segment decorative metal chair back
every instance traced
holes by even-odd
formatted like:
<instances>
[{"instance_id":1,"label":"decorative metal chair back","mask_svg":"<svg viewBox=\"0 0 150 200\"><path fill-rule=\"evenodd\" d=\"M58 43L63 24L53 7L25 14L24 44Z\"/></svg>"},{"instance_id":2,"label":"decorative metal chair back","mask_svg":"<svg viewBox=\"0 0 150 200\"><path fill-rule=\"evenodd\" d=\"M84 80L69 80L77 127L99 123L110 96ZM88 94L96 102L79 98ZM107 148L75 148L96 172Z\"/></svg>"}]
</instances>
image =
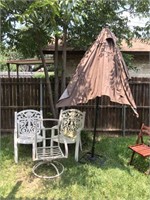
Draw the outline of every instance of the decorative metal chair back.
<instances>
[{"instance_id":1,"label":"decorative metal chair back","mask_svg":"<svg viewBox=\"0 0 150 200\"><path fill-rule=\"evenodd\" d=\"M35 131L38 136L41 132L41 122L42 121L38 120L42 118L42 112L40 111L41 112L34 110L24 110L17 113L16 111L15 114L16 120L15 120L17 123L18 137L23 138L30 138L34 136L35 133Z\"/></svg>"},{"instance_id":2,"label":"decorative metal chair back","mask_svg":"<svg viewBox=\"0 0 150 200\"><path fill-rule=\"evenodd\" d=\"M74 109L70 109L66 110L61 110L60 115L60 124L59 128L60 134L62 134L71 138L76 138L77 136L84 127L85 116L85 112L81 112L80 110Z\"/></svg>"}]
</instances>

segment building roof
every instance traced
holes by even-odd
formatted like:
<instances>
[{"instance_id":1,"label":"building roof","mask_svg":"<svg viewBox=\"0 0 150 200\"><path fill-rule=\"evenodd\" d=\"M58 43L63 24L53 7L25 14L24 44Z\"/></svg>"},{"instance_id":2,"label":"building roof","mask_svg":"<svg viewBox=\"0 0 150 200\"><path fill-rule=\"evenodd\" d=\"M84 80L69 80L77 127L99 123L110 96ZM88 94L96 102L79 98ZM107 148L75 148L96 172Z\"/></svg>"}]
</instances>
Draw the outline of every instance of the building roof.
<instances>
[{"instance_id":1,"label":"building roof","mask_svg":"<svg viewBox=\"0 0 150 200\"><path fill-rule=\"evenodd\" d=\"M128 45L125 41L124 39L122 42L121 51L126 52L150 52L150 40L147 42L143 41L139 39L133 39L132 44L132 45L130 48ZM55 45L53 44L49 44L48 46L43 49L43 51L45 54L49 54L51 53L53 54L55 50ZM67 49L68 52L84 52L87 50L83 49L76 49L68 46ZM62 43L59 43L58 50L60 53L63 50Z\"/></svg>"},{"instance_id":2,"label":"building roof","mask_svg":"<svg viewBox=\"0 0 150 200\"><path fill-rule=\"evenodd\" d=\"M43 49L43 53L46 54L54 54L55 50L55 45L49 45ZM83 54L86 50L86 49L72 48L74 47L67 46L67 51L69 52L73 52L71 53L76 52L83 52ZM61 43L58 47L58 52L62 52L63 51L63 47Z\"/></svg>"},{"instance_id":3,"label":"building roof","mask_svg":"<svg viewBox=\"0 0 150 200\"><path fill-rule=\"evenodd\" d=\"M27 65L42 64L42 61L39 59L25 59L21 60L8 60L7 62L8 64L12 64ZM45 60L46 64L53 64L54 62L55 61L51 58L52 59L47 59Z\"/></svg>"},{"instance_id":4,"label":"building roof","mask_svg":"<svg viewBox=\"0 0 150 200\"><path fill-rule=\"evenodd\" d=\"M132 45L130 48L124 40L122 42L121 51L126 52L150 52L150 41L143 41L139 39L133 39L132 44Z\"/></svg>"}]
</instances>

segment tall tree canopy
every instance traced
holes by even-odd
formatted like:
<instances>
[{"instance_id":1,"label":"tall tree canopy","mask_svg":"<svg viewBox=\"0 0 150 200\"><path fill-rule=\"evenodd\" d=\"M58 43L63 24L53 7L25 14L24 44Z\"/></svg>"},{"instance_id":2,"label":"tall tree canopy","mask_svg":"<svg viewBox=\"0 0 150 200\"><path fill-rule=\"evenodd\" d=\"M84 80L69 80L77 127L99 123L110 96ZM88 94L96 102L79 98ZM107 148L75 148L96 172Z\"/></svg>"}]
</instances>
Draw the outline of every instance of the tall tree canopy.
<instances>
[{"instance_id":1,"label":"tall tree canopy","mask_svg":"<svg viewBox=\"0 0 150 200\"><path fill-rule=\"evenodd\" d=\"M134 37L149 38L150 23L148 19L146 24L135 26L131 29L128 23L129 18L123 14L126 12L130 15L130 19L135 16L149 18L149 11L150 7L149 0L73 0L5 0L1 0L0 4L1 10L1 42L2 50L12 48L20 52L25 58L28 57L38 56L42 59L48 86L48 91L53 115L55 116L54 106L52 96L51 86L46 67L44 57L42 50L51 40L52 36L55 35L58 42L58 37L63 38L63 66L62 70L63 82L63 89L65 86L66 44L70 44L74 47L83 48L87 48L95 39L103 27L107 25L115 34L119 40L125 39L129 42Z\"/></svg>"},{"instance_id":2,"label":"tall tree canopy","mask_svg":"<svg viewBox=\"0 0 150 200\"><path fill-rule=\"evenodd\" d=\"M142 26L139 23L139 26L134 26L132 30L130 28L128 24L129 20L137 16L141 17L149 18L149 11L150 7L149 0L114 0L116 1L108 0L40 0L1 0L1 22L2 26L1 31L1 40L3 44L8 45L14 46L19 43L24 46L23 41L28 44L27 48L31 50L32 43L34 31L34 27L38 27L43 31L42 35L44 36L40 39L45 46L49 36L53 33L51 32L58 30L63 31L64 26L67 30L67 40L73 45L77 46L84 47L90 44L95 38L104 26L108 25L115 34L119 39L130 39L135 36L142 37L149 37L150 23L147 19L147 23ZM124 15L125 12L129 12L130 18ZM27 32L32 25L33 30L29 33ZM22 22L22 26L18 26L18 21ZM20 21L22 15L22 21ZM22 35L26 35L23 38Z\"/></svg>"},{"instance_id":3,"label":"tall tree canopy","mask_svg":"<svg viewBox=\"0 0 150 200\"><path fill-rule=\"evenodd\" d=\"M81 0L76 9L78 10L78 14L72 23L69 24L68 31L68 39L72 45L75 45L81 48L85 47L95 40L95 38L99 33L103 27L108 26L115 34L119 40L126 39L127 42L129 42L131 38L136 37L145 38L149 38L150 23L148 19L149 19L149 9L150 7L149 0L114 0L116 1L108 0L103 0L89 1ZM137 16L140 18L144 17L147 18L147 23L143 25L139 23L139 25L135 26L131 29L128 22ZM128 12L128 16L124 14Z\"/></svg>"},{"instance_id":4,"label":"tall tree canopy","mask_svg":"<svg viewBox=\"0 0 150 200\"><path fill-rule=\"evenodd\" d=\"M8 33L4 31L2 36L4 41L10 46L14 47L19 51L26 57L31 57L35 56L41 57L45 73L46 83L47 81L48 94L50 102L50 106L51 110L53 116L56 117L56 114L54 106L53 99L51 84L48 73L45 60L44 55L42 50L45 45L47 45L50 40L51 35L52 31L55 26L55 18L58 14L57 9L58 8L56 0L52 0L24 1L25 0L17 1L12 1L10 0L6 1L2 0L2 11L6 14L4 17L3 22L8 19L8 22L10 22L9 31L14 33L8 39ZM11 8L7 7L10 2ZM7 27L4 23L4 28ZM13 22L13 21L15 21L15 26ZM4 38L6 34L6 39Z\"/></svg>"}]
</instances>

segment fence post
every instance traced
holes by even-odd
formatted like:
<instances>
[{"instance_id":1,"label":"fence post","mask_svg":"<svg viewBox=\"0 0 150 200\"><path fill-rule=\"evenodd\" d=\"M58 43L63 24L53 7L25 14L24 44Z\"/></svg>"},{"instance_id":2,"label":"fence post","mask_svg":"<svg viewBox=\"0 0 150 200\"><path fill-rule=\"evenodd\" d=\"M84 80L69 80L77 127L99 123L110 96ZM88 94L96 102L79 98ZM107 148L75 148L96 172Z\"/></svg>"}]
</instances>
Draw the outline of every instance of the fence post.
<instances>
[{"instance_id":1,"label":"fence post","mask_svg":"<svg viewBox=\"0 0 150 200\"><path fill-rule=\"evenodd\" d=\"M123 136L125 136L126 128L126 107L127 106L123 105L123 110L122 108L123 112L122 110L123 120L123 124L122 128Z\"/></svg>"},{"instance_id":2,"label":"fence post","mask_svg":"<svg viewBox=\"0 0 150 200\"><path fill-rule=\"evenodd\" d=\"M42 84L42 79L40 79L40 110L43 110L43 97Z\"/></svg>"}]
</instances>

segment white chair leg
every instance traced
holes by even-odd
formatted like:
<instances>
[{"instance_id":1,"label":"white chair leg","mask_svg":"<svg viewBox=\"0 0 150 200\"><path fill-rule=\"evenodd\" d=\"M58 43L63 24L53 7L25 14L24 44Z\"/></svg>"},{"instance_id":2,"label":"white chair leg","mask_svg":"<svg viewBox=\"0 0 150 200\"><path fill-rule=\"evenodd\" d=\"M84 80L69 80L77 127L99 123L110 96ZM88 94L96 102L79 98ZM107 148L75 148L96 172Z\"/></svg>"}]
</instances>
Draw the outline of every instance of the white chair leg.
<instances>
[{"instance_id":1,"label":"white chair leg","mask_svg":"<svg viewBox=\"0 0 150 200\"><path fill-rule=\"evenodd\" d=\"M14 157L15 163L18 163L18 147L17 143L14 143Z\"/></svg>"},{"instance_id":2,"label":"white chair leg","mask_svg":"<svg viewBox=\"0 0 150 200\"><path fill-rule=\"evenodd\" d=\"M81 137L80 137L79 141L80 145L79 143L81 151L82 151L82 144Z\"/></svg>"},{"instance_id":3,"label":"white chair leg","mask_svg":"<svg viewBox=\"0 0 150 200\"><path fill-rule=\"evenodd\" d=\"M80 146L79 142L80 144L79 140L77 140L75 146L75 160L78 162L79 148L79 144Z\"/></svg>"},{"instance_id":4,"label":"white chair leg","mask_svg":"<svg viewBox=\"0 0 150 200\"><path fill-rule=\"evenodd\" d=\"M33 143L32 146L32 159L34 162L35 158L35 143Z\"/></svg>"}]
</instances>

